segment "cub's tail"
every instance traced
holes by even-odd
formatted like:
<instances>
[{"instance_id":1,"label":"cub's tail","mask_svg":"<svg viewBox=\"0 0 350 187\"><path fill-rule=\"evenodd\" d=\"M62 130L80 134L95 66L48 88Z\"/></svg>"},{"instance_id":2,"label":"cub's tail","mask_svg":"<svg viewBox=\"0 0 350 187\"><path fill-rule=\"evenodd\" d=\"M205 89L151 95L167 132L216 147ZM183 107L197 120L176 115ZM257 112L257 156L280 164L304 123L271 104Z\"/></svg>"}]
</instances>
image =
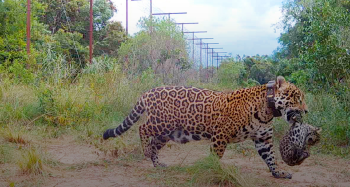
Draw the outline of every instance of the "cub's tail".
<instances>
[{"instance_id":1,"label":"cub's tail","mask_svg":"<svg viewBox=\"0 0 350 187\"><path fill-rule=\"evenodd\" d=\"M103 139L106 140L111 137L115 137L120 135L122 134L130 128L133 124L137 122L140 117L145 110L144 102L143 102L142 98L140 98L129 115L125 118L122 124L121 124L116 128L106 130L103 135Z\"/></svg>"}]
</instances>

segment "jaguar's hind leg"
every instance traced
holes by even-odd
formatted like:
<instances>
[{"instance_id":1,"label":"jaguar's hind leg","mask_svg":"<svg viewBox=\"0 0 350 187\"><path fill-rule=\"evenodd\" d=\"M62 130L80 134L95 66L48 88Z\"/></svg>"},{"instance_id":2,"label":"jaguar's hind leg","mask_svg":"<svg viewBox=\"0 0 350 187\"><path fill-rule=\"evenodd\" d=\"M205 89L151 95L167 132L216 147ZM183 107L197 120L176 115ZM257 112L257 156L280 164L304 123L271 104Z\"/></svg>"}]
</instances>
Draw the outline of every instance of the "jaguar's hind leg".
<instances>
[{"instance_id":1,"label":"jaguar's hind leg","mask_svg":"<svg viewBox=\"0 0 350 187\"><path fill-rule=\"evenodd\" d=\"M144 155L146 156L144 157L151 158L151 146L150 135L148 134L146 128L147 130L148 123L148 122L144 124L139 127L139 136L140 134L141 143Z\"/></svg>"},{"instance_id":2,"label":"jaguar's hind leg","mask_svg":"<svg viewBox=\"0 0 350 187\"><path fill-rule=\"evenodd\" d=\"M147 158L151 158L152 162L155 167L159 166L163 167L167 166L165 164L159 163L158 154L160 149L166 145L166 143L171 139L167 136L158 136L154 137L153 135L149 135L146 130L148 126L147 123L142 125L141 125L139 130L141 142L144 153L144 154Z\"/></svg>"},{"instance_id":3,"label":"jaguar's hind leg","mask_svg":"<svg viewBox=\"0 0 350 187\"><path fill-rule=\"evenodd\" d=\"M151 147L151 157L150 157L153 163L154 167L158 167L158 166L162 167L166 167L166 164L162 163L159 162L158 155L160 149L166 145L166 144L170 139L169 137L165 136L156 136L158 137L153 137L150 145Z\"/></svg>"}]
</instances>

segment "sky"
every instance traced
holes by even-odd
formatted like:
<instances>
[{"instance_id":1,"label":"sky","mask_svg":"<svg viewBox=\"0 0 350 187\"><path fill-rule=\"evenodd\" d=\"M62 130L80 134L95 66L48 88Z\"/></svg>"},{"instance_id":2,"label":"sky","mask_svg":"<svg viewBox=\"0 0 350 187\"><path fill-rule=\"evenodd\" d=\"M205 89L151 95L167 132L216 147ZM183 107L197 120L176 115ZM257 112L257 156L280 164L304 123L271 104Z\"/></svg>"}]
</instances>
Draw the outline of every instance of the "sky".
<instances>
[{"instance_id":1,"label":"sky","mask_svg":"<svg viewBox=\"0 0 350 187\"><path fill-rule=\"evenodd\" d=\"M223 48L221 51L232 53L233 56L240 55L247 55L252 56L257 54L262 55L271 55L278 46L278 39L281 31L276 29L273 25L279 22L281 18L281 10L282 0L192 0L152 0L153 13L166 12L187 12L187 14L179 15L170 15L177 22L197 22L200 24L189 25L185 25L186 30L191 31L207 31L207 33L196 34L197 37L202 37L215 38L209 42L220 43L217 45L208 46ZM129 35L139 31L137 23L141 17L149 15L149 10L150 0L133 1L129 0ZM126 16L126 0L112 0L118 11L111 20L121 21L125 28Z\"/></svg>"}]
</instances>

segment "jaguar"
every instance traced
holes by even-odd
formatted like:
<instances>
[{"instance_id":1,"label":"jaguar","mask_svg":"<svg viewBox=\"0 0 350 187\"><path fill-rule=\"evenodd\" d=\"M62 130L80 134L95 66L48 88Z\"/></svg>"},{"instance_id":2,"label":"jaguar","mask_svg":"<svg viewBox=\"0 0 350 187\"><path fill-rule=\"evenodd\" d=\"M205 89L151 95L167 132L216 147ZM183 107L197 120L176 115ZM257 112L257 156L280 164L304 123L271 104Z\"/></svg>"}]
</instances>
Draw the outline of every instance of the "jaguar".
<instances>
[{"instance_id":1,"label":"jaguar","mask_svg":"<svg viewBox=\"0 0 350 187\"><path fill-rule=\"evenodd\" d=\"M296 112L290 115L294 115L289 118L289 122L293 122L290 128L284 136L280 142L280 147L279 147L282 159L285 163L291 166L300 165L304 160L310 156L310 147L320 142L320 134L322 129L303 122L301 115Z\"/></svg>"},{"instance_id":2,"label":"jaguar","mask_svg":"<svg viewBox=\"0 0 350 187\"><path fill-rule=\"evenodd\" d=\"M293 84L287 81L282 76L278 76L276 80L269 83L253 87L240 89L227 93L194 87L174 86L162 87L154 88L143 94L138 100L130 113L118 127L106 130L103 135L103 139L120 136L139 120L140 116L146 111L147 115L147 119L143 124L139 126L139 133L144 154L146 157L151 159L155 167L167 166L159 161L158 154L160 149L165 146L167 142L171 140L180 143L186 143L190 141L211 140L211 149L219 158L223 157L226 148L229 143L234 143L241 142L247 139L253 140L258 153L265 162L273 176L277 178L293 178L290 173L278 169L272 140L273 130L273 118L282 116L286 120L289 113L296 111L307 112L307 106L305 102L304 93L297 87Z\"/></svg>"}]
</instances>

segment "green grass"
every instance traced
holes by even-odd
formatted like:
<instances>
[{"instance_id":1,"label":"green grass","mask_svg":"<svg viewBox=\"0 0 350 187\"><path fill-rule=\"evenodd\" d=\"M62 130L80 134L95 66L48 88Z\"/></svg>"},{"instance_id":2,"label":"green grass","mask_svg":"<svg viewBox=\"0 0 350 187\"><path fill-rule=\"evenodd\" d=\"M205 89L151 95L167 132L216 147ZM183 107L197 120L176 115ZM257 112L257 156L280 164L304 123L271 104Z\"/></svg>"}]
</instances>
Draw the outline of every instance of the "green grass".
<instances>
[{"instance_id":1,"label":"green grass","mask_svg":"<svg viewBox=\"0 0 350 187\"><path fill-rule=\"evenodd\" d=\"M116 68L112 71L107 73L95 74L83 74L77 79L75 84L65 81L40 81L32 85L22 84L6 81L0 83L0 126L13 123L19 123L24 125L33 124L47 124L54 127L61 126L73 126L85 125L89 123L97 123L103 125L112 124L116 121L121 121L130 111L136 102L137 98L144 92L153 87L160 85L159 81L149 74L145 74L131 79L122 73L120 69Z\"/></svg>"},{"instance_id":2,"label":"green grass","mask_svg":"<svg viewBox=\"0 0 350 187\"><path fill-rule=\"evenodd\" d=\"M226 166L221 163L218 157L213 155L210 155L207 157L199 160L192 165L188 166L172 166L165 168L158 168L150 169L145 176L145 180L151 182L153 181L162 186L227 186L255 186L249 180L240 174L239 169L232 165L230 166Z\"/></svg>"},{"instance_id":3,"label":"green grass","mask_svg":"<svg viewBox=\"0 0 350 187\"><path fill-rule=\"evenodd\" d=\"M38 105L38 102L36 97L32 86L26 85L17 84L9 82L4 81L0 83L0 93L1 91L0 98L0 124L19 123L24 124L32 119L40 113Z\"/></svg>"},{"instance_id":4,"label":"green grass","mask_svg":"<svg viewBox=\"0 0 350 187\"><path fill-rule=\"evenodd\" d=\"M350 153L350 113L344 109L344 103L340 102L337 98L333 96L328 94L322 93L315 95L308 93L306 95L306 99L309 109L309 113L305 115L304 121L312 125L322 128L321 137L320 143L312 147L312 152L317 153L330 154L343 157L349 157ZM275 142L278 142L289 128L289 125L282 119L276 119L274 123L274 138Z\"/></svg>"},{"instance_id":5,"label":"green grass","mask_svg":"<svg viewBox=\"0 0 350 187\"><path fill-rule=\"evenodd\" d=\"M232 165L230 166L226 166L222 164L217 156L211 154L211 155L201 160L197 161L194 165L187 168L187 172L192 176L190 180L191 186L209 186L213 185L226 186L252 186L248 179L242 176L237 168Z\"/></svg>"},{"instance_id":6,"label":"green grass","mask_svg":"<svg viewBox=\"0 0 350 187\"><path fill-rule=\"evenodd\" d=\"M307 94L307 99L310 110L310 114L308 114L306 120L310 123L316 126L323 127L321 128L328 133L324 133L324 137L326 141L331 141L339 146L350 145L350 112L345 110L344 110L342 102L332 95L324 94L317 95Z\"/></svg>"},{"instance_id":7,"label":"green grass","mask_svg":"<svg viewBox=\"0 0 350 187\"><path fill-rule=\"evenodd\" d=\"M239 171L241 170L233 165L223 164L220 160L216 155L210 155L197 161L194 164L186 166L174 165L176 166L170 166L166 168L155 168L149 169L145 171L141 171L144 177L143 181L148 181L155 184L162 186L238 186L279 186L279 184L275 182L268 179L257 178L254 174L245 173L243 174Z\"/></svg>"},{"instance_id":8,"label":"green grass","mask_svg":"<svg viewBox=\"0 0 350 187\"><path fill-rule=\"evenodd\" d=\"M104 153L113 156L117 162L124 163L139 161L144 158L141 148L138 131L138 126L144 121L143 117L128 131L120 137L106 141L102 141L102 134L106 129L118 126L128 114L142 93L153 87L161 85L160 81L150 72L131 78L127 76L118 67L108 72L90 73L85 73L78 77L74 83L62 80L57 81L39 81L34 84L23 84L6 81L0 82L0 164L15 164L19 171L28 175L44 176L46 168L55 167L58 163L46 157L37 143L45 139L58 138L63 135L68 135L74 137L76 141L92 145ZM249 175L243 176L238 169L232 165L224 165L214 156L209 156L189 166L175 166L164 169L150 169L145 175L146 180L154 181L163 186L208 186L212 185L223 186L238 186L273 185L269 182L248 180ZM305 121L323 129L321 142L312 148L313 154L318 153L349 157L350 133L350 115L344 108L343 103L334 96L322 92L316 95L308 93L306 99L310 112L306 116ZM288 124L282 119L276 119L274 123L274 139L275 146L289 128ZM250 144L232 144L227 149L234 149L238 153L248 157L256 154L255 148ZM192 80L188 85L222 91L232 90L235 85L218 85L214 83L207 83L203 84ZM12 173L4 170L1 172Z\"/></svg>"},{"instance_id":9,"label":"green grass","mask_svg":"<svg viewBox=\"0 0 350 187\"><path fill-rule=\"evenodd\" d=\"M14 152L14 147L10 144L5 142L1 142L0 140L0 164L10 163L13 159L13 154L14 156L13 150Z\"/></svg>"}]
</instances>

